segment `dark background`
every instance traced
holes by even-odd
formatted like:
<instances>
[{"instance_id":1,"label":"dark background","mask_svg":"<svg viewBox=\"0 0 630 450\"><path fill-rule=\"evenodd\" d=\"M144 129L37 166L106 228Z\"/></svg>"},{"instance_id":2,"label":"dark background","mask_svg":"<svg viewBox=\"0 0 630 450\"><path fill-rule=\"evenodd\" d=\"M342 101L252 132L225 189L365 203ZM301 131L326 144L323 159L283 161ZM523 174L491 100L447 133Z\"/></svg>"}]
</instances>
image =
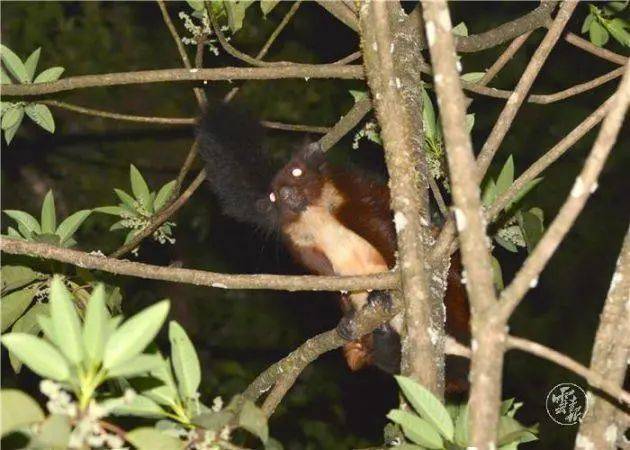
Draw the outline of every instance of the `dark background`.
<instances>
[{"instance_id":1,"label":"dark background","mask_svg":"<svg viewBox=\"0 0 630 450\"><path fill-rule=\"evenodd\" d=\"M58 131L51 136L26 119L10 147L2 148L2 209L22 209L37 215L46 190L53 187L59 214L115 203L114 186L129 191L129 163L137 165L153 189L175 177L192 141L192 127L147 126L90 117L53 109ZM173 300L172 317L184 324L200 352L204 376L201 399L209 404L216 395L228 397L243 390L257 374L311 336L334 327L340 317L334 296L326 294L213 290L103 274L102 278L112 280L123 289L125 315L167 296ZM593 337L628 219L628 130L626 126L603 171L598 189L541 277L510 323L512 334L537 340L588 365ZM2 2L2 41L24 59L38 46L43 47L38 70L59 64L67 68L63 76L180 67L181 62L155 2ZM398 402L392 378L372 369L350 374L338 352L332 352L308 367L270 421L272 435L292 449L312 448L341 449L381 443L386 412ZM232 273L297 273L278 242L263 239L252 229L222 217L211 194L203 186L176 216L176 244L170 247L144 241L138 260L164 265L181 262L185 267ZM236 84L243 86L236 99L264 119L316 125L331 125L353 105L348 89L365 89L362 81L301 80L217 82L206 87L212 105ZM495 174L510 153L515 156L517 176L607 98L615 89L618 79L594 91L551 105L524 105L491 170ZM544 404L547 393L557 382L585 383L565 370L526 354L509 352L505 361L504 398L514 397L526 403L517 417L527 424L540 423L542 439L523 448L558 449L572 447L576 427L560 427L547 418ZM357 35L316 5L306 1L272 48L266 59L321 63L334 61L358 49ZM196 116L197 106L188 83L157 84L85 89L55 95L56 99L123 113L162 116ZM533 87L535 93L551 93L605 73L615 67L560 40ZM547 224L564 200L594 138L593 131L546 172L544 181L526 200L544 210ZM534 9L536 2L456 2L451 4L454 24L464 20L473 35ZM291 4L282 3L263 19L257 4L249 8L244 28L233 37L232 44L254 56ZM78 234L80 249L110 252L122 244L123 232L106 232L113 221L110 216L93 214ZM504 102L477 96L470 109L477 115L473 136L476 150L482 146ZM545 32L538 29L491 86L512 89ZM364 142L358 150L351 150L351 134L334 147L332 159L382 167L381 148ZM268 140L278 161L286 160L291 148L303 140L303 133L269 132ZM488 68L507 44L483 52L463 55L464 73ZM527 255L496 250L507 282ZM6 363L2 370L4 383L35 391L37 384L24 370L17 381ZM206 68L240 64L222 52L219 57L205 53ZM588 10L586 3L578 7L568 29L578 33ZM169 11L183 36L184 30L176 13L190 10L186 3L168 2ZM623 54L629 53L612 40L606 47ZM4 256L3 263L14 263L17 258Z\"/></svg>"}]
</instances>

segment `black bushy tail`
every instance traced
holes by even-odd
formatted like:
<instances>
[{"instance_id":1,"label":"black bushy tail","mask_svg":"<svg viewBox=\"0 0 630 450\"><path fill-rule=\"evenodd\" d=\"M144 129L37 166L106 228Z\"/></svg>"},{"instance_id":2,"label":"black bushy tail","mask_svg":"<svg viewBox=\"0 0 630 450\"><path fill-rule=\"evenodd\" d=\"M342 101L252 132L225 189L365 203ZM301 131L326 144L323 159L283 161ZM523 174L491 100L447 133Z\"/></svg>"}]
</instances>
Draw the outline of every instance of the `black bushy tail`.
<instances>
[{"instance_id":1,"label":"black bushy tail","mask_svg":"<svg viewBox=\"0 0 630 450\"><path fill-rule=\"evenodd\" d=\"M270 211L260 208L257 202L267 198L269 184L273 175L263 143L263 133L261 125L245 113L227 105L223 104L207 112L200 118L197 129L198 153L206 164L207 177L212 189L217 196L224 214L242 222L253 224L268 232L273 231L275 220Z\"/></svg>"}]
</instances>

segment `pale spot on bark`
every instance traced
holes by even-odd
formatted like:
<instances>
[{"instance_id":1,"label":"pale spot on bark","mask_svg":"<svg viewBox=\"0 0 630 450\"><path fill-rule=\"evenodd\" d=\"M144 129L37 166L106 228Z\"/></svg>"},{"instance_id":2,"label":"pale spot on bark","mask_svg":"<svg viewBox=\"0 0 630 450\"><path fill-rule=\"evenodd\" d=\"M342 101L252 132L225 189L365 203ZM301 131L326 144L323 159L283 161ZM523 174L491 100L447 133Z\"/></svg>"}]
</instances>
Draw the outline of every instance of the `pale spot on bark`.
<instances>
[{"instance_id":1,"label":"pale spot on bark","mask_svg":"<svg viewBox=\"0 0 630 450\"><path fill-rule=\"evenodd\" d=\"M426 29L427 40L429 47L431 47L435 44L436 36L436 30L435 26L433 22L429 21L426 24L425 30Z\"/></svg>"},{"instance_id":2,"label":"pale spot on bark","mask_svg":"<svg viewBox=\"0 0 630 450\"><path fill-rule=\"evenodd\" d=\"M457 232L461 232L465 230L467 225L467 219L464 212L459 208L454 208L454 213L455 213Z\"/></svg>"},{"instance_id":3,"label":"pale spot on bark","mask_svg":"<svg viewBox=\"0 0 630 450\"><path fill-rule=\"evenodd\" d=\"M576 447L577 449L588 450L595 450L595 447L593 443L590 439L586 437L579 433L576 437Z\"/></svg>"},{"instance_id":4,"label":"pale spot on bark","mask_svg":"<svg viewBox=\"0 0 630 450\"><path fill-rule=\"evenodd\" d=\"M399 233L406 228L406 224L407 226L408 221L406 217L403 213L399 212L396 212L394 216L395 227L398 234Z\"/></svg>"},{"instance_id":5,"label":"pale spot on bark","mask_svg":"<svg viewBox=\"0 0 630 450\"><path fill-rule=\"evenodd\" d=\"M221 283L215 282L217 283L212 283L211 286L215 288L228 289L228 286L222 283Z\"/></svg>"},{"instance_id":6,"label":"pale spot on bark","mask_svg":"<svg viewBox=\"0 0 630 450\"><path fill-rule=\"evenodd\" d=\"M529 287L533 289L534 288L538 285L538 277L536 277L532 279L529 284Z\"/></svg>"},{"instance_id":7,"label":"pale spot on bark","mask_svg":"<svg viewBox=\"0 0 630 450\"><path fill-rule=\"evenodd\" d=\"M579 176L578 176L572 188L570 193L571 197L576 198L577 198L583 195L586 191L584 183L581 177Z\"/></svg>"}]
</instances>

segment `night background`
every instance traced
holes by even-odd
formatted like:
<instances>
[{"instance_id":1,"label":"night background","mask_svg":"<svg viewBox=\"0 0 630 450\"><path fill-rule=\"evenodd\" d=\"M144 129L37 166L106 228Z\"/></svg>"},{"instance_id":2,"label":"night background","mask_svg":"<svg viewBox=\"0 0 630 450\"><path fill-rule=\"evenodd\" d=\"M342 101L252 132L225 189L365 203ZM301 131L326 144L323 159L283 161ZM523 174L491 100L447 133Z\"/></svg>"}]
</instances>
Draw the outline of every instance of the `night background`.
<instances>
[{"instance_id":1,"label":"night background","mask_svg":"<svg viewBox=\"0 0 630 450\"><path fill-rule=\"evenodd\" d=\"M116 203L114 187L129 191L129 163L139 168L153 190L176 176L193 140L191 126L145 125L87 116L52 108L58 130L50 135L26 119L9 147L3 142L1 174L2 209L22 209L37 216L44 195L52 187L59 214ZM123 311L126 316L165 297L173 300L170 318L178 320L192 337L202 359L202 400L209 403L218 394L227 399L243 390L262 371L314 335L335 327L340 317L335 294L223 290L99 274L124 290ZM509 333L537 341L588 365L595 329L630 215L628 129L627 122L600 177L599 187L543 273L536 289L531 290L511 321ZM38 47L43 47L39 67L64 66L68 76L180 67L181 61L155 2L1 2L2 42L23 58ZM327 354L306 369L270 421L271 434L289 449L343 449L381 444L386 413L397 404L397 390L393 378L373 368L350 374L339 351ZM204 185L175 216L175 245L162 245L145 239L135 260L161 265L180 264L184 267L230 273L299 273L278 241L264 238L250 227L222 217L211 192ZM243 86L234 101L266 120L331 127L353 104L350 89L365 89L364 80L286 80L208 83L205 87L211 108L234 86ZM517 176L613 93L619 79L594 90L551 105L524 104L490 171L495 175L510 154L514 154ZM525 424L540 423L540 440L522 448L559 449L572 447L577 426L563 427L551 421L545 411L545 396L555 384L572 381L585 388L585 381L558 366L524 353L511 351L506 356L503 397L525 402L517 417ZM293 20L274 44L265 59L313 63L333 62L359 49L358 35L315 4L304 1ZM192 117L199 113L189 82L82 89L53 95L54 99L120 113L159 116ZM551 93L599 76L617 67L559 40L531 90L535 93ZM526 198L528 203L543 208L547 225L564 201L597 133L592 131L544 173L544 181ZM535 9L535 2L450 2L454 24L464 21L473 35ZM263 19L259 8L248 8L244 28L235 34L230 43L254 56L292 4L284 1ZM93 213L78 233L79 250L111 252L123 243L124 232L109 232L113 217ZM330 158L340 164L356 164L383 172L382 148L365 140L354 151L351 132L333 148ZM502 100L475 95L469 111L477 115L472 137L475 149L479 150L504 104ZM538 28L490 86L512 90L545 32ZM266 130L278 166L305 137L304 133ZM507 44L461 57L465 73L488 69ZM36 396L38 378L24 370L17 381L2 349L3 386L17 386ZM526 256L524 249L515 255L499 248L494 253L502 263L504 280L509 281ZM220 56L205 52L205 68L243 64L221 51ZM578 35L589 6L584 2L574 14L568 29ZM168 2L169 11L181 35L186 34L177 12L190 9L185 3ZM629 51L611 39L606 48L626 56ZM3 264L33 261L3 254ZM188 182L202 165L197 162ZM3 216L3 233L9 221Z\"/></svg>"}]
</instances>

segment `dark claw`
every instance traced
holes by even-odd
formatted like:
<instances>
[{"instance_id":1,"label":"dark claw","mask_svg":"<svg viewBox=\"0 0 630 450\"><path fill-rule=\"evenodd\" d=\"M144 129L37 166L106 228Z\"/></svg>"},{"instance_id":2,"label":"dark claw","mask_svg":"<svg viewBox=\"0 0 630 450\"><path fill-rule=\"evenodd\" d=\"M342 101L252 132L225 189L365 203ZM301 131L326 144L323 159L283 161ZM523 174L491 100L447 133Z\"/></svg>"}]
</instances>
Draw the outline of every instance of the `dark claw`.
<instances>
[{"instance_id":1,"label":"dark claw","mask_svg":"<svg viewBox=\"0 0 630 450\"><path fill-rule=\"evenodd\" d=\"M367 305L374 307L383 308L386 312L391 308L392 302L390 294L385 291L374 291L369 294L367 301Z\"/></svg>"},{"instance_id":2,"label":"dark claw","mask_svg":"<svg viewBox=\"0 0 630 450\"><path fill-rule=\"evenodd\" d=\"M354 340L358 337L357 335L356 324L354 318L354 314L350 314L343 317L338 324L336 328L338 334L345 340L350 341Z\"/></svg>"}]
</instances>

